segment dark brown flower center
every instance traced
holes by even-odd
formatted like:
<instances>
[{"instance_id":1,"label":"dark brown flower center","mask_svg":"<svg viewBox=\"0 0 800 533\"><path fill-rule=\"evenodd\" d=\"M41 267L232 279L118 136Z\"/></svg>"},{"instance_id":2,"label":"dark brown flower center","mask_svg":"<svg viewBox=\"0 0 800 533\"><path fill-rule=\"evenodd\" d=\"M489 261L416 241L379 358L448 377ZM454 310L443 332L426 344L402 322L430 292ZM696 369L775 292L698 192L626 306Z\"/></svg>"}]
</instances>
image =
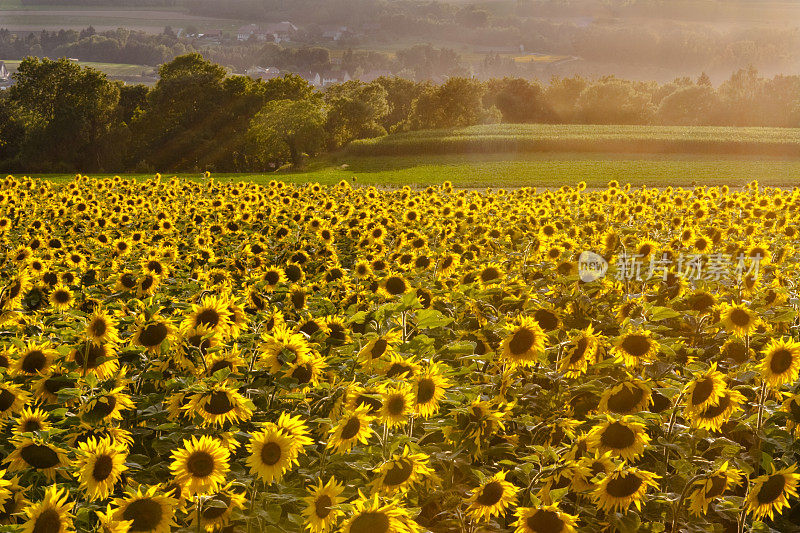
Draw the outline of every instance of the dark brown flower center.
<instances>
[{"instance_id":1,"label":"dark brown flower center","mask_svg":"<svg viewBox=\"0 0 800 533\"><path fill-rule=\"evenodd\" d=\"M16 400L16 396L7 389L2 389L0 392L0 412L3 412L7 410L13 405Z\"/></svg>"},{"instance_id":2,"label":"dark brown flower center","mask_svg":"<svg viewBox=\"0 0 800 533\"><path fill-rule=\"evenodd\" d=\"M30 466L37 469L48 469L59 465L59 458L57 452L45 445L30 444L20 449L20 456Z\"/></svg>"},{"instance_id":3,"label":"dark brown flower center","mask_svg":"<svg viewBox=\"0 0 800 533\"><path fill-rule=\"evenodd\" d=\"M229 412L234 409L234 405L230 400L228 394L224 391L213 391L210 395L208 400L203 407L206 412L215 415L221 415Z\"/></svg>"},{"instance_id":4,"label":"dark brown flower center","mask_svg":"<svg viewBox=\"0 0 800 533\"><path fill-rule=\"evenodd\" d=\"M211 308L207 308L200 310L197 315L195 321L196 326L203 325L213 328L217 326L220 320L220 315L215 309Z\"/></svg>"},{"instance_id":5,"label":"dark brown flower center","mask_svg":"<svg viewBox=\"0 0 800 533\"><path fill-rule=\"evenodd\" d=\"M564 523L559 517L558 513L551 510L538 509L532 516L527 518L526 523L527 527L535 533L561 533Z\"/></svg>"},{"instance_id":6,"label":"dark brown flower center","mask_svg":"<svg viewBox=\"0 0 800 533\"><path fill-rule=\"evenodd\" d=\"M726 394L719 399L719 403L715 406L711 406L704 411L701 416L702 418L711 419L715 418L723 414L728 408L731 404L730 396Z\"/></svg>"},{"instance_id":7,"label":"dark brown flower center","mask_svg":"<svg viewBox=\"0 0 800 533\"><path fill-rule=\"evenodd\" d=\"M163 516L163 510L160 504L156 501L150 498L141 498L127 505L122 515L122 519L126 521L133 521L129 529L130 532L149 532L157 528L161 523Z\"/></svg>"},{"instance_id":8,"label":"dark brown flower center","mask_svg":"<svg viewBox=\"0 0 800 533\"><path fill-rule=\"evenodd\" d=\"M418 404L425 404L431 401L434 397L436 389L436 385L433 379L427 378L422 378L418 384L417 397L416 399Z\"/></svg>"},{"instance_id":9,"label":"dark brown flower center","mask_svg":"<svg viewBox=\"0 0 800 533\"><path fill-rule=\"evenodd\" d=\"M46 508L36 519L32 533L60 533L62 524L61 518L57 510L50 508Z\"/></svg>"},{"instance_id":10,"label":"dark brown flower center","mask_svg":"<svg viewBox=\"0 0 800 533\"><path fill-rule=\"evenodd\" d=\"M139 341L143 346L151 348L159 346L166 338L168 334L168 329L165 323L155 323L147 325L143 328L139 336Z\"/></svg>"},{"instance_id":11,"label":"dark brown flower center","mask_svg":"<svg viewBox=\"0 0 800 533\"><path fill-rule=\"evenodd\" d=\"M476 502L482 506L492 506L500 502L503 496L504 492L502 484L498 481L492 481L485 486L476 500Z\"/></svg>"},{"instance_id":12,"label":"dark brown flower center","mask_svg":"<svg viewBox=\"0 0 800 533\"><path fill-rule=\"evenodd\" d=\"M316 516L320 519L325 519L329 515L331 511L332 499L328 495L324 494L317 497L314 503L315 507L315 512Z\"/></svg>"},{"instance_id":13,"label":"dark brown flower center","mask_svg":"<svg viewBox=\"0 0 800 533\"><path fill-rule=\"evenodd\" d=\"M526 327L523 327L516 331L509 342L509 350L512 355L518 356L526 353L533 345L535 341L535 333Z\"/></svg>"},{"instance_id":14,"label":"dark brown flower center","mask_svg":"<svg viewBox=\"0 0 800 533\"><path fill-rule=\"evenodd\" d=\"M31 350L23 356L21 368L24 372L31 374L35 374L44 369L48 360L42 350Z\"/></svg>"},{"instance_id":15,"label":"dark brown flower center","mask_svg":"<svg viewBox=\"0 0 800 533\"><path fill-rule=\"evenodd\" d=\"M624 351L634 357L642 357L648 353L651 347L650 339L647 336L638 334L632 334L625 337L621 345Z\"/></svg>"},{"instance_id":16,"label":"dark brown flower center","mask_svg":"<svg viewBox=\"0 0 800 533\"><path fill-rule=\"evenodd\" d=\"M793 361L793 355L791 351L785 348L781 348L773 352L770 362L770 369L773 374L781 375L791 368Z\"/></svg>"},{"instance_id":17,"label":"dark brown flower center","mask_svg":"<svg viewBox=\"0 0 800 533\"><path fill-rule=\"evenodd\" d=\"M641 388L635 385L631 387L624 386L617 392L610 396L607 403L608 409L612 412L620 414L627 414L634 410L640 403L644 397L645 391Z\"/></svg>"},{"instance_id":18,"label":"dark brown flower center","mask_svg":"<svg viewBox=\"0 0 800 533\"><path fill-rule=\"evenodd\" d=\"M194 477L204 478L210 475L214 471L215 463L214 459L211 454L205 451L193 451L187 461L187 471Z\"/></svg>"},{"instance_id":19,"label":"dark brown flower center","mask_svg":"<svg viewBox=\"0 0 800 533\"><path fill-rule=\"evenodd\" d=\"M371 512L363 512L356 517L350 525L350 533L389 533L390 529L390 521L388 516L384 512L376 511Z\"/></svg>"},{"instance_id":20,"label":"dark brown flower center","mask_svg":"<svg viewBox=\"0 0 800 533\"><path fill-rule=\"evenodd\" d=\"M388 346L388 342L383 338L379 338L374 342L371 352L371 357L376 358L380 357L386 350Z\"/></svg>"},{"instance_id":21,"label":"dark brown flower center","mask_svg":"<svg viewBox=\"0 0 800 533\"><path fill-rule=\"evenodd\" d=\"M405 411L406 403L404 397L400 395L395 395L390 398L386 403L387 410L390 415L397 416L401 415Z\"/></svg>"},{"instance_id":22,"label":"dark brown flower center","mask_svg":"<svg viewBox=\"0 0 800 533\"><path fill-rule=\"evenodd\" d=\"M756 496L757 501L761 505L766 505L775 502L783 493L786 483L785 475L779 474L774 474L765 481L760 488Z\"/></svg>"},{"instance_id":23,"label":"dark brown flower center","mask_svg":"<svg viewBox=\"0 0 800 533\"><path fill-rule=\"evenodd\" d=\"M711 487L706 491L705 496L708 499L716 497L721 495L725 490L727 486L727 477L724 473L715 476L710 479L711 483Z\"/></svg>"},{"instance_id":24,"label":"dark brown flower center","mask_svg":"<svg viewBox=\"0 0 800 533\"><path fill-rule=\"evenodd\" d=\"M106 480L110 475L113 469L113 461L111 456L106 454L97 456L92 472L92 476L94 480L100 482Z\"/></svg>"},{"instance_id":25,"label":"dark brown flower center","mask_svg":"<svg viewBox=\"0 0 800 533\"><path fill-rule=\"evenodd\" d=\"M269 466L272 466L278 463L282 455L282 450L279 444L275 442L267 442L261 447L260 457L263 463Z\"/></svg>"},{"instance_id":26,"label":"dark brown flower center","mask_svg":"<svg viewBox=\"0 0 800 533\"><path fill-rule=\"evenodd\" d=\"M396 295L403 294L406 290L406 286L405 282L402 277L396 276L390 276L386 281L386 288L387 292L392 295Z\"/></svg>"},{"instance_id":27,"label":"dark brown flower center","mask_svg":"<svg viewBox=\"0 0 800 533\"><path fill-rule=\"evenodd\" d=\"M693 390L691 397L691 404L694 406L700 405L706 402L714 391L714 378L706 377L697 382Z\"/></svg>"},{"instance_id":28,"label":"dark brown flower center","mask_svg":"<svg viewBox=\"0 0 800 533\"><path fill-rule=\"evenodd\" d=\"M624 498L629 497L636 493L644 481L634 473L624 473L621 475L610 479L606 488L606 492L611 496L617 498Z\"/></svg>"},{"instance_id":29,"label":"dark brown flower center","mask_svg":"<svg viewBox=\"0 0 800 533\"><path fill-rule=\"evenodd\" d=\"M603 446L616 450L620 450L625 449L633 445L636 441L636 435L630 428L623 424L616 421L608 425L601 435L601 442Z\"/></svg>"},{"instance_id":30,"label":"dark brown flower center","mask_svg":"<svg viewBox=\"0 0 800 533\"><path fill-rule=\"evenodd\" d=\"M343 428L341 434L341 438L344 440L348 440L354 438L359 432L361 428L361 422L359 418L353 415L347 422Z\"/></svg>"},{"instance_id":31,"label":"dark brown flower center","mask_svg":"<svg viewBox=\"0 0 800 533\"><path fill-rule=\"evenodd\" d=\"M384 478L384 485L391 486L399 485L407 481L413 472L413 465L410 461L403 459L395 462L387 472Z\"/></svg>"},{"instance_id":32,"label":"dark brown flower center","mask_svg":"<svg viewBox=\"0 0 800 533\"><path fill-rule=\"evenodd\" d=\"M744 328L750 325L751 319L750 315L744 310L739 308L734 308L730 313L729 317L731 321L735 326Z\"/></svg>"}]
</instances>

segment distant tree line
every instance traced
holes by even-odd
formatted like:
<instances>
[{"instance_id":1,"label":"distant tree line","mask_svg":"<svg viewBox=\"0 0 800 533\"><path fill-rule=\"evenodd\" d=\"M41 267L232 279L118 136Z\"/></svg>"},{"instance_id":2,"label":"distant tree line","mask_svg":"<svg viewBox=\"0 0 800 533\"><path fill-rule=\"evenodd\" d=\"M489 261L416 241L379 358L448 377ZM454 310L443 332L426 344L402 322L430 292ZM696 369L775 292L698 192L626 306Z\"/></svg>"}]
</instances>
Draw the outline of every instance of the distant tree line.
<instances>
[{"instance_id":1,"label":"distant tree line","mask_svg":"<svg viewBox=\"0 0 800 533\"><path fill-rule=\"evenodd\" d=\"M486 82L456 76L443 83L417 82L397 77L382 77L370 83L352 81L331 86L321 93L299 76L289 75L266 81L231 75L222 67L194 53L180 56L160 67L160 78L153 88L110 81L97 70L81 67L70 61L28 58L20 64L13 87L0 93L0 166L5 170L43 171L138 170L167 170L265 171L287 164L300 165L304 156L337 149L356 139L375 137L396 132L464 126L493 122L522 123L643 124L766 126L800 127L800 76L761 77L754 68L738 71L716 89L704 74L697 79L682 78L666 84L636 82L610 77L590 80L579 77L553 78L547 85L516 78L493 79Z\"/></svg>"}]
</instances>

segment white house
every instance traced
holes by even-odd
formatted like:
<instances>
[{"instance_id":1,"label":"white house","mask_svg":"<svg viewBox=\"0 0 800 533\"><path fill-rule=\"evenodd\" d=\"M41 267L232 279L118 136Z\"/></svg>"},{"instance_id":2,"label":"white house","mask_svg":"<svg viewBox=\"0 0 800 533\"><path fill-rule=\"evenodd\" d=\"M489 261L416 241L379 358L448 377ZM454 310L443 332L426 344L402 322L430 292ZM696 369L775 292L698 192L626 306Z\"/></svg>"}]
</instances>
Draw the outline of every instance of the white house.
<instances>
[{"instance_id":1,"label":"white house","mask_svg":"<svg viewBox=\"0 0 800 533\"><path fill-rule=\"evenodd\" d=\"M346 82L352 80L351 76L345 71L327 71L319 74L319 82L314 85L316 85L324 88L333 84Z\"/></svg>"},{"instance_id":2,"label":"white house","mask_svg":"<svg viewBox=\"0 0 800 533\"><path fill-rule=\"evenodd\" d=\"M322 35L324 39L326 39L334 41L338 41L347 34L348 30L348 26L325 26L322 28L323 32Z\"/></svg>"},{"instance_id":3,"label":"white house","mask_svg":"<svg viewBox=\"0 0 800 533\"><path fill-rule=\"evenodd\" d=\"M265 81L279 77L281 73L279 69L275 67L269 67L265 68L263 67L258 66L250 68L246 71L246 75L251 78L256 79L261 79Z\"/></svg>"},{"instance_id":4,"label":"white house","mask_svg":"<svg viewBox=\"0 0 800 533\"><path fill-rule=\"evenodd\" d=\"M10 76L8 70L5 65L4 61L0 61L0 81L6 81L8 80Z\"/></svg>"}]
</instances>

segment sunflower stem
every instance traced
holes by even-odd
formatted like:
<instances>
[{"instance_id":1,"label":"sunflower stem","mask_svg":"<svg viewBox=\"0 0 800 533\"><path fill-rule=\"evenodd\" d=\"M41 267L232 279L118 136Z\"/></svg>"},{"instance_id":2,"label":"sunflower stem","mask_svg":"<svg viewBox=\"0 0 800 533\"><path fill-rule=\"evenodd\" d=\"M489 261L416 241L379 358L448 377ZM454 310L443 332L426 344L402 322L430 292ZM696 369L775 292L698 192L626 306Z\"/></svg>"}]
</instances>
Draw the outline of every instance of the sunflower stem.
<instances>
[{"instance_id":1,"label":"sunflower stem","mask_svg":"<svg viewBox=\"0 0 800 533\"><path fill-rule=\"evenodd\" d=\"M686 485L684 487L678 500L677 499L673 510L672 525L670 529L671 533L677 533L677 522L681 512L682 508L683 501L684 501L688 491L695 482L704 476L696 475L687 481Z\"/></svg>"},{"instance_id":2,"label":"sunflower stem","mask_svg":"<svg viewBox=\"0 0 800 533\"><path fill-rule=\"evenodd\" d=\"M202 505L201 500L199 496L196 496L196 510L197 516L196 529L197 533L201 533L202 529L201 522L201 509Z\"/></svg>"},{"instance_id":3,"label":"sunflower stem","mask_svg":"<svg viewBox=\"0 0 800 533\"><path fill-rule=\"evenodd\" d=\"M763 421L763 414L766 397L766 388L767 384L766 380L762 379L759 397L759 402L757 416L757 422L755 434L757 444L756 448L757 452L755 468L755 474L757 477L760 473L762 440L761 437L761 432Z\"/></svg>"},{"instance_id":4,"label":"sunflower stem","mask_svg":"<svg viewBox=\"0 0 800 533\"><path fill-rule=\"evenodd\" d=\"M677 410L683 398L685 393L681 392L675 402L673 406L666 435L665 436L665 443L669 443L674 426L675 423ZM669 454L669 449L665 444L664 448L665 462L665 469L668 469Z\"/></svg>"}]
</instances>

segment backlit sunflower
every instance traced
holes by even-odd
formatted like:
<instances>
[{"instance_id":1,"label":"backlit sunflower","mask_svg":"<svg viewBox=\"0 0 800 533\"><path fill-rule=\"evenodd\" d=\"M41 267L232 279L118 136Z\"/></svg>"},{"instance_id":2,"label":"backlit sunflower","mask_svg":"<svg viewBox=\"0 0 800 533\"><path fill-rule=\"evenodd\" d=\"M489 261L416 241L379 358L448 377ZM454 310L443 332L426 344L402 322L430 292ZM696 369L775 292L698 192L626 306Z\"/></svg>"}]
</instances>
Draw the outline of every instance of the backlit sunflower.
<instances>
[{"instance_id":1,"label":"backlit sunflower","mask_svg":"<svg viewBox=\"0 0 800 533\"><path fill-rule=\"evenodd\" d=\"M309 496L302 499L307 503L302 513L305 517L306 528L312 533L328 533L334 528L343 515L343 511L333 508L345 500L339 495L345 490L343 486L332 477L324 485L322 479L318 480L317 484L308 487Z\"/></svg>"},{"instance_id":2,"label":"backlit sunflower","mask_svg":"<svg viewBox=\"0 0 800 533\"><path fill-rule=\"evenodd\" d=\"M746 510L757 519L768 517L772 520L775 513L781 515L783 507L789 507L788 498L798 496L797 488L800 474L795 473L797 464L776 471L774 464L771 464L771 473L755 479L746 499Z\"/></svg>"},{"instance_id":3,"label":"backlit sunflower","mask_svg":"<svg viewBox=\"0 0 800 533\"><path fill-rule=\"evenodd\" d=\"M253 435L248 446L249 455L247 461L251 474L256 475L266 483L279 482L287 470L297 463L297 458L302 447L295 439L276 428L269 428Z\"/></svg>"},{"instance_id":4,"label":"backlit sunflower","mask_svg":"<svg viewBox=\"0 0 800 533\"><path fill-rule=\"evenodd\" d=\"M102 421L109 422L123 419L121 411L135 409L135 405L128 394L123 391L123 387L119 386L109 391L105 391L95 395L83 404L80 411L81 420L88 424L96 424Z\"/></svg>"},{"instance_id":5,"label":"backlit sunflower","mask_svg":"<svg viewBox=\"0 0 800 533\"><path fill-rule=\"evenodd\" d=\"M518 317L505 327L507 335L502 342L502 348L501 357L515 364L524 366L532 364L537 361L540 355L545 350L547 337L538 322L532 317Z\"/></svg>"},{"instance_id":6,"label":"backlit sunflower","mask_svg":"<svg viewBox=\"0 0 800 533\"><path fill-rule=\"evenodd\" d=\"M718 404L721 397L724 395L726 387L724 374L718 371L716 364L712 364L708 370L691 381L684 389L687 416L691 416L691 412L704 411L709 407Z\"/></svg>"},{"instance_id":7,"label":"backlit sunflower","mask_svg":"<svg viewBox=\"0 0 800 533\"><path fill-rule=\"evenodd\" d=\"M627 332L620 336L611 351L615 355L620 358L628 367L635 367L639 366L644 362L653 359L658 353L660 348L658 343L652 337L652 332L648 330L638 329L638 330Z\"/></svg>"},{"instance_id":8,"label":"backlit sunflower","mask_svg":"<svg viewBox=\"0 0 800 533\"><path fill-rule=\"evenodd\" d=\"M79 454L75 466L81 487L89 501L104 500L110 495L122 472L128 469L125 465L127 454L127 450L108 438L97 439L91 438L86 442L78 443Z\"/></svg>"},{"instance_id":9,"label":"backlit sunflower","mask_svg":"<svg viewBox=\"0 0 800 533\"><path fill-rule=\"evenodd\" d=\"M428 418L435 414L439 409L439 404L446 394L446 390L451 384L444 375L444 367L437 363L431 363L423 372L418 375L414 381L414 408L416 413L423 418Z\"/></svg>"},{"instance_id":10,"label":"backlit sunflower","mask_svg":"<svg viewBox=\"0 0 800 533\"><path fill-rule=\"evenodd\" d=\"M652 390L650 386L647 382L634 378L630 378L621 382L611 388L605 390L602 395L598 407L598 411L602 413L613 413L619 415L626 415L635 414L647 409L652 402Z\"/></svg>"},{"instance_id":11,"label":"backlit sunflower","mask_svg":"<svg viewBox=\"0 0 800 533\"><path fill-rule=\"evenodd\" d=\"M68 465L65 451L57 446L39 438L30 438L22 437L14 442L14 450L5 458L4 463L8 463L8 470L12 472L24 472L30 470L34 470L44 475L50 482L55 481L56 471Z\"/></svg>"},{"instance_id":12,"label":"backlit sunflower","mask_svg":"<svg viewBox=\"0 0 800 533\"><path fill-rule=\"evenodd\" d=\"M708 509L708 505L715 499L723 495L725 491L733 488L741 484L742 480L743 474L740 470L729 468L727 460L715 471L695 481L690 494L690 504L689 509L692 514L696 516L700 516L706 514Z\"/></svg>"},{"instance_id":13,"label":"backlit sunflower","mask_svg":"<svg viewBox=\"0 0 800 533\"><path fill-rule=\"evenodd\" d=\"M141 486L134 491L126 492L125 496L114 500L116 508L113 514L113 519L117 521L131 521L129 532L154 533L169 533L174 523L175 511L178 502L173 498L163 495L157 494L157 487L153 486L142 491L143 487Z\"/></svg>"},{"instance_id":14,"label":"backlit sunflower","mask_svg":"<svg viewBox=\"0 0 800 533\"><path fill-rule=\"evenodd\" d=\"M327 364L324 358L320 356L318 352L312 350L307 358L303 360L292 362L285 370L285 375L296 380L299 388L305 389L311 387L316 387L319 383Z\"/></svg>"},{"instance_id":15,"label":"backlit sunflower","mask_svg":"<svg viewBox=\"0 0 800 533\"><path fill-rule=\"evenodd\" d=\"M41 343L29 343L17 353L15 358L11 366L11 370L15 375L28 377L47 374L50 368L58 357L58 353L52 349L49 342Z\"/></svg>"},{"instance_id":16,"label":"backlit sunflower","mask_svg":"<svg viewBox=\"0 0 800 533\"><path fill-rule=\"evenodd\" d=\"M176 482L183 486L189 494L206 494L214 492L224 483L226 475L230 469L229 462L230 455L228 450L215 439L208 436L203 436L199 438L192 436L191 440L183 440L183 446L172 454L173 461L170 465L170 470L175 477Z\"/></svg>"},{"instance_id":17,"label":"backlit sunflower","mask_svg":"<svg viewBox=\"0 0 800 533\"><path fill-rule=\"evenodd\" d=\"M577 522L577 517L566 513L561 510L557 504L534 507L519 507L516 511L517 520L514 524L516 528L513 533L575 533L575 526Z\"/></svg>"},{"instance_id":18,"label":"backlit sunflower","mask_svg":"<svg viewBox=\"0 0 800 533\"><path fill-rule=\"evenodd\" d=\"M345 454L357 443L366 444L373 431L370 426L373 419L369 414L369 406L364 405L343 415L335 426L330 431L330 435L327 443L327 447L334 450L336 453Z\"/></svg>"},{"instance_id":19,"label":"backlit sunflower","mask_svg":"<svg viewBox=\"0 0 800 533\"><path fill-rule=\"evenodd\" d=\"M51 425L48 421L49 413L38 408L32 408L26 407L21 411L19 416L16 421L17 425L17 432L21 434L24 433L32 433L38 431L48 431L51 429Z\"/></svg>"},{"instance_id":20,"label":"backlit sunflower","mask_svg":"<svg viewBox=\"0 0 800 533\"><path fill-rule=\"evenodd\" d=\"M24 390L22 386L4 382L0 382L0 421L5 420L16 414L21 412L25 405L30 401L31 395Z\"/></svg>"},{"instance_id":21,"label":"backlit sunflower","mask_svg":"<svg viewBox=\"0 0 800 533\"><path fill-rule=\"evenodd\" d=\"M658 484L656 480L661 477L653 473L634 467L628 467L623 463L600 481L590 495L597 506L606 512L627 512L632 502L639 510L649 487L658 490Z\"/></svg>"},{"instance_id":22,"label":"backlit sunflower","mask_svg":"<svg viewBox=\"0 0 800 533\"><path fill-rule=\"evenodd\" d=\"M383 503L377 494L372 499L366 498L359 490L359 496L355 503L351 514L341 526L341 533L416 533L420 531L419 526L412 519L408 511L395 501Z\"/></svg>"},{"instance_id":23,"label":"backlit sunflower","mask_svg":"<svg viewBox=\"0 0 800 533\"><path fill-rule=\"evenodd\" d=\"M110 503L106 507L105 512L98 510L96 512L98 523L98 533L129 533L133 520L118 520L113 517L114 511Z\"/></svg>"},{"instance_id":24,"label":"backlit sunflower","mask_svg":"<svg viewBox=\"0 0 800 533\"><path fill-rule=\"evenodd\" d=\"M651 438L646 433L644 424L637 422L635 418L627 416L617 419L608 416L605 421L593 427L587 438L587 444L589 449L600 453L609 452L613 455L629 461L633 461L642 455Z\"/></svg>"},{"instance_id":25,"label":"backlit sunflower","mask_svg":"<svg viewBox=\"0 0 800 533\"><path fill-rule=\"evenodd\" d=\"M413 410L414 398L410 386L403 384L385 387L382 394L382 407L379 413L380 421L391 427L399 426L408 423L408 419Z\"/></svg>"},{"instance_id":26,"label":"backlit sunflower","mask_svg":"<svg viewBox=\"0 0 800 533\"><path fill-rule=\"evenodd\" d=\"M782 403L782 409L787 415L787 430L793 434L797 438L800 434L800 394L793 394Z\"/></svg>"},{"instance_id":27,"label":"backlit sunflower","mask_svg":"<svg viewBox=\"0 0 800 533\"><path fill-rule=\"evenodd\" d=\"M385 334L372 339L358 352L358 360L363 366L367 366L376 361L384 356L388 356L394 353L395 348L402 338L402 332L399 330L391 330Z\"/></svg>"},{"instance_id":28,"label":"backlit sunflower","mask_svg":"<svg viewBox=\"0 0 800 533\"><path fill-rule=\"evenodd\" d=\"M497 516L504 514L510 505L514 505L517 500L517 488L510 482L506 481L506 471L500 471L480 485L465 502L468 506L466 513L476 521L485 521Z\"/></svg>"},{"instance_id":29,"label":"backlit sunflower","mask_svg":"<svg viewBox=\"0 0 800 533\"><path fill-rule=\"evenodd\" d=\"M420 481L427 478L435 478L435 472L428 466L429 456L424 453L412 454L407 445L401 454L394 454L391 459L385 462L375 469L374 473L377 477L371 484L374 490L387 494L393 494L404 492Z\"/></svg>"},{"instance_id":30,"label":"backlit sunflower","mask_svg":"<svg viewBox=\"0 0 800 533\"><path fill-rule=\"evenodd\" d=\"M73 361L82 374L84 369L88 372L94 373L99 379L104 380L109 378L118 371L119 365L113 345L105 343L99 343L89 340L83 340L70 351L69 355L69 359Z\"/></svg>"},{"instance_id":31,"label":"backlit sunflower","mask_svg":"<svg viewBox=\"0 0 800 533\"><path fill-rule=\"evenodd\" d=\"M760 323L759 317L744 304L722 304L720 308L720 319L725 329L731 333L743 337L753 332Z\"/></svg>"},{"instance_id":32,"label":"backlit sunflower","mask_svg":"<svg viewBox=\"0 0 800 533\"><path fill-rule=\"evenodd\" d=\"M202 297L199 303L192 304L191 310L185 317L181 324L181 331L189 331L200 326L204 326L217 333L224 338L228 336L231 326L231 314L228 308L229 304L227 300L217 295L207 295Z\"/></svg>"},{"instance_id":33,"label":"backlit sunflower","mask_svg":"<svg viewBox=\"0 0 800 533\"><path fill-rule=\"evenodd\" d=\"M733 414L746 399L740 392L727 388L719 399L717 404L708 407L701 411L693 412L688 415L692 426L698 428L707 429L710 431L718 432L723 424L728 421Z\"/></svg>"},{"instance_id":34,"label":"backlit sunflower","mask_svg":"<svg viewBox=\"0 0 800 533\"><path fill-rule=\"evenodd\" d=\"M783 338L781 339L772 339L768 345L763 349L763 358L760 365L763 377L770 386L777 387L783 384L790 384L797 381L800 370L800 343L790 338Z\"/></svg>"},{"instance_id":35,"label":"backlit sunflower","mask_svg":"<svg viewBox=\"0 0 800 533\"><path fill-rule=\"evenodd\" d=\"M311 349L303 333L294 333L284 324L280 324L263 337L263 342L260 348L262 362L270 372L275 373L288 368L289 364L307 361Z\"/></svg>"},{"instance_id":36,"label":"backlit sunflower","mask_svg":"<svg viewBox=\"0 0 800 533\"><path fill-rule=\"evenodd\" d=\"M561 362L560 370L569 378L576 378L587 371L588 365L592 363L596 360L600 344L600 338L594 333L591 323L587 328L574 337L566 349L565 354Z\"/></svg>"},{"instance_id":37,"label":"backlit sunflower","mask_svg":"<svg viewBox=\"0 0 800 533\"><path fill-rule=\"evenodd\" d=\"M23 527L23 533L65 533L73 531L73 516L70 511L73 505L68 501L69 493L67 489L50 486L45 489L44 497L42 501L27 506L24 510L25 521Z\"/></svg>"},{"instance_id":38,"label":"backlit sunflower","mask_svg":"<svg viewBox=\"0 0 800 533\"><path fill-rule=\"evenodd\" d=\"M148 352L159 353L162 351L162 346L174 343L176 331L173 325L168 321L157 316L154 316L149 320L138 325L132 340L133 344L144 347Z\"/></svg>"},{"instance_id":39,"label":"backlit sunflower","mask_svg":"<svg viewBox=\"0 0 800 533\"><path fill-rule=\"evenodd\" d=\"M200 522L199 526L210 532L222 531L230 523L233 513L244 508L246 500L246 495L239 490L235 490L233 483L229 483L221 488L215 493L209 496L209 498L203 505L199 515ZM195 512L190 514L191 518L190 527L196 530L198 525L198 514Z\"/></svg>"},{"instance_id":40,"label":"backlit sunflower","mask_svg":"<svg viewBox=\"0 0 800 533\"><path fill-rule=\"evenodd\" d=\"M313 444L314 440L310 436L311 432L303 419L302 415L293 416L288 413L284 412L279 417L275 424L279 430L291 438L294 443L301 447L307 446Z\"/></svg>"},{"instance_id":41,"label":"backlit sunflower","mask_svg":"<svg viewBox=\"0 0 800 533\"><path fill-rule=\"evenodd\" d=\"M397 272L389 271L380 286L381 291L387 296L392 297L403 294L410 290L410 286L409 283L403 275Z\"/></svg>"},{"instance_id":42,"label":"backlit sunflower","mask_svg":"<svg viewBox=\"0 0 800 533\"><path fill-rule=\"evenodd\" d=\"M219 383L212 386L209 390L193 394L182 408L188 414L194 413L202 418L201 426L207 426L212 425L222 427L227 423L236 424L250 419L253 413L252 403L237 391L229 387L224 383Z\"/></svg>"},{"instance_id":43,"label":"backlit sunflower","mask_svg":"<svg viewBox=\"0 0 800 533\"><path fill-rule=\"evenodd\" d=\"M68 287L60 283L51 290L49 297L49 301L54 308L59 311L64 311L70 308L74 302L74 296Z\"/></svg>"}]
</instances>

